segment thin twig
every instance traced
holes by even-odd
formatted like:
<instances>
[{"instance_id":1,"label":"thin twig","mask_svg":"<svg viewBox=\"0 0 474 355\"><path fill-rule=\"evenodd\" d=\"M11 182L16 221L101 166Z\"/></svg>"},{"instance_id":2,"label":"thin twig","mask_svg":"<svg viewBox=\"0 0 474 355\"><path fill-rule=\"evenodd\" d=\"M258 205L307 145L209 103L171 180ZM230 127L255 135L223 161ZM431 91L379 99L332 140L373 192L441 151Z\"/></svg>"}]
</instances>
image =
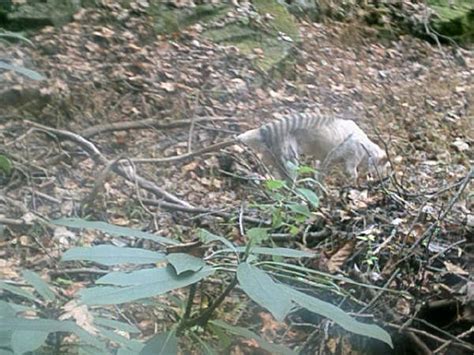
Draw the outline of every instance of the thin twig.
<instances>
[{"instance_id":1,"label":"thin twig","mask_svg":"<svg viewBox=\"0 0 474 355\"><path fill-rule=\"evenodd\" d=\"M181 120L169 118L160 119L159 117L153 117L151 118L134 121L130 121L118 122L90 127L82 131L80 135L86 138L90 138L98 134L111 131L125 130L147 128L152 127L158 129L171 129L185 127L191 124L191 120ZM237 118L224 116L214 117L211 116L207 117L200 117L195 119L195 123L202 123L220 121L233 121Z\"/></svg>"},{"instance_id":2,"label":"thin twig","mask_svg":"<svg viewBox=\"0 0 474 355\"><path fill-rule=\"evenodd\" d=\"M138 175L131 169L127 166L119 164L114 165L114 171L121 176L133 183L135 181L143 188L151 192L160 197L162 197L170 201L186 207L193 207L188 202L183 201L172 194L159 187L152 182ZM79 144L91 155L93 160L99 163L107 166L110 162L95 146L94 144L77 134L67 131L46 126L26 120L26 123L40 130L57 135L75 142Z\"/></svg>"},{"instance_id":3,"label":"thin twig","mask_svg":"<svg viewBox=\"0 0 474 355\"><path fill-rule=\"evenodd\" d=\"M206 153L215 152L232 145L236 144L238 142L234 139L220 142L204 148L197 150L197 151L175 156L168 157L162 158L143 158L131 159L132 162L136 164L153 163L174 163L184 161L195 157L200 156Z\"/></svg>"}]
</instances>

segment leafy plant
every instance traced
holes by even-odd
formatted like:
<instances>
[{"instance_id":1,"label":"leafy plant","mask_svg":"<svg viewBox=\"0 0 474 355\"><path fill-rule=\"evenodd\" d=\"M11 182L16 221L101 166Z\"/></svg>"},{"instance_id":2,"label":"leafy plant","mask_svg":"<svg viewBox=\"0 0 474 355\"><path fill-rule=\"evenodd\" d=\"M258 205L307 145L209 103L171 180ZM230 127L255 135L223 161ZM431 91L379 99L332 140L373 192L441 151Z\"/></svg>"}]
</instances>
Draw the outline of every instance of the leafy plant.
<instances>
[{"instance_id":1,"label":"leafy plant","mask_svg":"<svg viewBox=\"0 0 474 355\"><path fill-rule=\"evenodd\" d=\"M300 232L304 221L311 217L311 209L319 208L319 196L311 189L297 186L304 182L313 186L320 184L312 178L307 178L297 181L296 186L290 187L285 181L279 180L266 180L264 186L264 191L268 197L269 203L255 203L253 206L272 216L272 228L287 228L291 234L295 235ZM315 173L314 169L304 166L297 168L295 174L300 174Z\"/></svg>"},{"instance_id":2,"label":"leafy plant","mask_svg":"<svg viewBox=\"0 0 474 355\"><path fill-rule=\"evenodd\" d=\"M0 300L0 350L2 350L2 354L23 354L29 352L35 351L46 343L49 334L61 332L73 333L86 345L94 347L98 353L105 353L105 344L72 321L62 321L49 318L54 315L59 307L60 299L47 283L40 278L37 274L31 271L23 271L24 280L33 287L34 292L25 289L0 280L0 288L4 293L4 300ZM15 299L19 298L18 303L4 301L10 298L9 295L16 296ZM32 318L31 314L35 314L35 318ZM28 317L22 314L28 314Z\"/></svg>"},{"instance_id":3,"label":"leafy plant","mask_svg":"<svg viewBox=\"0 0 474 355\"><path fill-rule=\"evenodd\" d=\"M0 69L4 69L14 71L27 77L33 80L40 81L45 79L45 77L33 70L25 68L24 67L10 64L0 61Z\"/></svg>"},{"instance_id":4,"label":"leafy plant","mask_svg":"<svg viewBox=\"0 0 474 355\"><path fill-rule=\"evenodd\" d=\"M264 230L254 229L245 247L236 246L222 236L215 235L205 230L200 230L198 234L201 242L205 245L215 244L214 251L208 257L202 258L183 253L173 253L165 254L137 248L125 248L103 245L86 248L73 248L64 254L63 261L90 261L105 265L118 265L122 263L144 265L158 262L166 265L144 268L129 272L113 271L96 280L95 285L79 292L80 302L86 305L107 305L143 301L155 296L166 294L173 290L189 287L189 291L186 305L182 307L179 322L167 330L153 337L141 350L141 354L176 353L178 346L178 338L184 337L200 344L202 348L213 352L213 347L203 336L203 329L218 334L226 333L256 340L261 347L273 353L295 353L282 346L269 343L252 332L236 326L228 324L223 320L212 320L213 315L238 283L248 297L267 310L279 321L283 321L288 314L299 308L303 308L332 320L343 328L354 333L378 339L392 346L390 335L379 326L360 322L350 316L340 308L298 290L280 281L298 275L308 286L316 283L310 269L288 263L265 260L269 257L306 258L314 257L313 253L285 248L272 248L259 246L263 240ZM197 291L196 283L201 282L204 286L210 277L219 277L224 280L228 279L227 285L220 295L205 309L195 309L194 302ZM120 227L118 232L117 227L100 222L90 222L77 219L63 219L53 222L65 226L89 228L93 226L105 232L114 234L139 235L151 240L150 235ZM328 276L320 273L317 278L324 279L321 286L331 289ZM155 237L157 242L164 243L164 238ZM175 297L170 295L170 301Z\"/></svg>"}]
</instances>

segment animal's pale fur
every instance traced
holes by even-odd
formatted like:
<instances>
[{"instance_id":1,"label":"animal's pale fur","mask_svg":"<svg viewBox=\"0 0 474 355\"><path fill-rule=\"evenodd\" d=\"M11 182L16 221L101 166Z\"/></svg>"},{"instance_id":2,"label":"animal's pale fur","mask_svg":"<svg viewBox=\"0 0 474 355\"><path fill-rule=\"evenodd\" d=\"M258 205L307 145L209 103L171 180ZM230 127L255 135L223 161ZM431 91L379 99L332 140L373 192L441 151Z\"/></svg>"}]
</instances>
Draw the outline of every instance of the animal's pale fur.
<instances>
[{"instance_id":1,"label":"animal's pale fur","mask_svg":"<svg viewBox=\"0 0 474 355\"><path fill-rule=\"evenodd\" d=\"M293 179L294 175L288 168L288 161L297 165L300 154L311 156L322 163L321 167L323 171L336 163L342 163L347 174L353 179L358 178L358 172L364 173L377 171L384 172L386 163L386 154L381 148L371 141L358 125L354 121L327 117L316 114L301 113L289 115L269 123L259 128L247 131L237 137L237 140L260 152L264 163L272 166L280 177Z\"/></svg>"}]
</instances>

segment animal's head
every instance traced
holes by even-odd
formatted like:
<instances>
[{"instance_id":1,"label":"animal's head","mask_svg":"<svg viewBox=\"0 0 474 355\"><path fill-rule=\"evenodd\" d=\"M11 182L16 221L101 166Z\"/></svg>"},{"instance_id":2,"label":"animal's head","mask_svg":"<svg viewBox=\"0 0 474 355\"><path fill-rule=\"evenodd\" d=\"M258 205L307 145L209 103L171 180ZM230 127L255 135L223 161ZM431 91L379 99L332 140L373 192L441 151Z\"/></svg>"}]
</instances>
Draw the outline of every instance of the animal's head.
<instances>
[{"instance_id":1,"label":"animal's head","mask_svg":"<svg viewBox=\"0 0 474 355\"><path fill-rule=\"evenodd\" d=\"M387 176L389 171L389 165L388 158L386 152L381 149L375 144L373 145L378 149L372 149L369 155L367 163L368 163L368 173L374 177L378 177L382 178Z\"/></svg>"}]
</instances>

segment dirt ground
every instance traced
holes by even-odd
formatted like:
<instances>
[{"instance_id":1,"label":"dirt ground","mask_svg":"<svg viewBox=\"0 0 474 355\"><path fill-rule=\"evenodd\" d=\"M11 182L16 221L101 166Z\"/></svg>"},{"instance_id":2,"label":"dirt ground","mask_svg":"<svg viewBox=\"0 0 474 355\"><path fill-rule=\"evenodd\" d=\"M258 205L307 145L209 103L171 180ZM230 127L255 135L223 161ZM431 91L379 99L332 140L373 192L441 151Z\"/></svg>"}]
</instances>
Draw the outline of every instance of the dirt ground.
<instances>
[{"instance_id":1,"label":"dirt ground","mask_svg":"<svg viewBox=\"0 0 474 355\"><path fill-rule=\"evenodd\" d=\"M74 21L61 28L44 28L31 39L32 43L0 43L0 59L38 71L47 79L36 83L17 73L0 70L0 153L10 158L15 169L0 179L1 269L5 280L19 280L22 268L34 270L52 282L68 265L56 263L62 252L73 246L107 242L107 237L88 232L79 234L44 226L37 221L76 216L146 230L184 242L193 240L196 227L204 227L238 242L244 242L237 223L228 220L242 209L248 218L266 219L248 204L265 199L258 186L241 178L263 173L249 152L237 145L181 161L144 162L139 159L164 158L184 154L231 138L235 133L256 127L284 113L318 110L324 113L356 120L371 138L388 150L393 177L383 183L365 183L356 187L339 178L325 180L327 194L321 195L321 203L310 231L323 232L321 237L304 241L299 234L282 242L287 247L310 249L322 256L313 266L326 272L325 263L344 246L350 250L336 271L363 281L408 292L410 299L386 294L360 296L366 300L376 299L368 312L396 335L404 324L415 337L414 346L434 350L451 340L440 352L468 353L473 343L473 199L469 181L472 176L474 57L472 52L458 48L433 45L407 35L391 41L380 41L375 32L359 23L300 23L302 40L295 55L295 63L282 73L263 73L253 67L251 58L243 56L236 48L220 46L202 38L200 25L191 27L173 36L155 35L145 15L123 18L114 11L88 10L76 14ZM312 334L308 329L264 331L266 312L257 317L243 316L234 323L260 329L265 337L292 346ZM132 178L128 180L111 171L110 164L119 160L149 182L148 189ZM146 336L163 320L162 314L153 319L139 319L148 314L131 309ZM369 250L378 252L376 265L364 264ZM80 287L85 287L91 278L80 276ZM399 353L407 352L400 335ZM371 245L360 236L373 236ZM77 289L77 284L68 291L72 296ZM94 144L95 152L81 137ZM339 352L345 343L338 338ZM62 130L49 132L44 126Z\"/></svg>"}]
</instances>

